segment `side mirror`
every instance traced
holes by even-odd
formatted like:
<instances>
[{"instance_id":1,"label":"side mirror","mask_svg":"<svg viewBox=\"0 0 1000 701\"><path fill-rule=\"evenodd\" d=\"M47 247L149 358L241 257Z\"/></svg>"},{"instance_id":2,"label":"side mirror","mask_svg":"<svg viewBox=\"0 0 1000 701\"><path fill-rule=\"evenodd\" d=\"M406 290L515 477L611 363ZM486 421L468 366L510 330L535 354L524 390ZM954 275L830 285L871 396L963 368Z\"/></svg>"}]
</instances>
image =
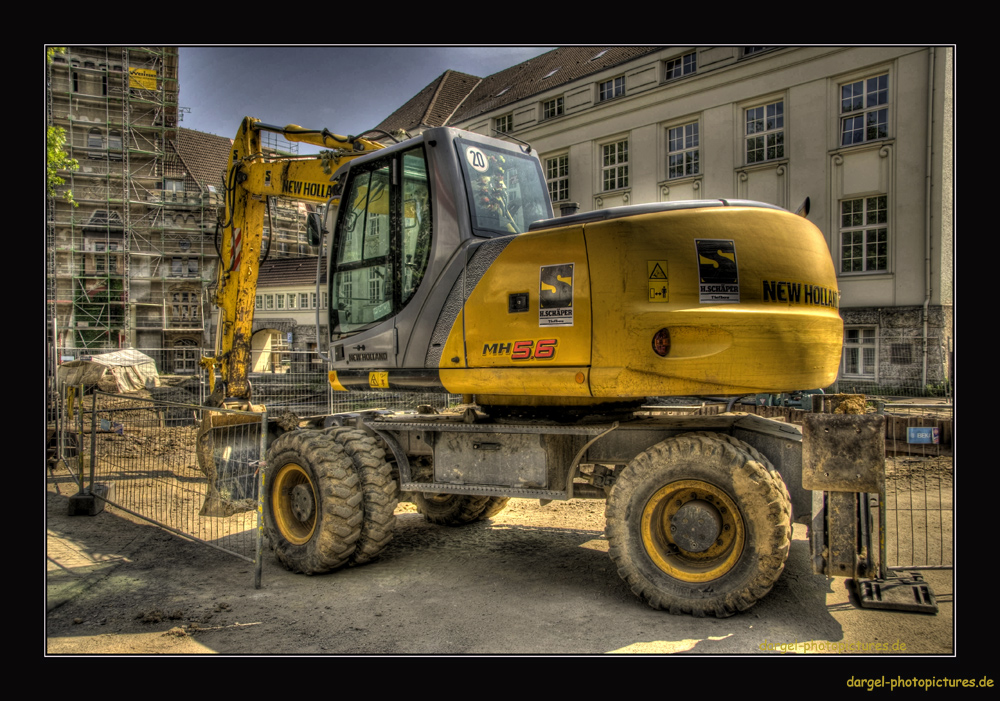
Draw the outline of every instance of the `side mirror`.
<instances>
[{"instance_id":1,"label":"side mirror","mask_svg":"<svg viewBox=\"0 0 1000 701\"><path fill-rule=\"evenodd\" d=\"M318 213L309 213L307 216L307 233L309 242L311 246L319 246L321 242L323 234L328 233L323 223L323 217Z\"/></svg>"}]
</instances>

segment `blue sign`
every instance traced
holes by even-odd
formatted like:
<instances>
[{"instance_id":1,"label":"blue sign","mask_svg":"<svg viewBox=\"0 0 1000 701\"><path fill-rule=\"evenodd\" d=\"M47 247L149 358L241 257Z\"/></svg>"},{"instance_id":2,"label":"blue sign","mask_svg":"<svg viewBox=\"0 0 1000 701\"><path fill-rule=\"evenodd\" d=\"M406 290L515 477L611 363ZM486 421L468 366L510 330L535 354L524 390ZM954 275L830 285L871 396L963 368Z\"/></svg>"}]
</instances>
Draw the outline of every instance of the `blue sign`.
<instances>
[{"instance_id":1,"label":"blue sign","mask_svg":"<svg viewBox=\"0 0 1000 701\"><path fill-rule=\"evenodd\" d=\"M939 428L935 427L908 427L907 443L912 444L939 444L940 440L939 433Z\"/></svg>"}]
</instances>

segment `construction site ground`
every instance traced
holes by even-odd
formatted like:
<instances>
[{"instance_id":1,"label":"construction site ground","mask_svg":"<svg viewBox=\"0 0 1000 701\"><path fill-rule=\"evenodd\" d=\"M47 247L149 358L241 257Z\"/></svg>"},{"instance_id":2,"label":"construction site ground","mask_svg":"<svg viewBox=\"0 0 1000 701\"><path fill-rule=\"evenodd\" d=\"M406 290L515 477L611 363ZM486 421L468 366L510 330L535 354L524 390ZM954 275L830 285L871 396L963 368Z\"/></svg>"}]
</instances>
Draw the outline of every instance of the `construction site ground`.
<instances>
[{"instance_id":1,"label":"construction site ground","mask_svg":"<svg viewBox=\"0 0 1000 701\"><path fill-rule=\"evenodd\" d=\"M860 609L846 580L812 575L805 524L796 522L788 566L770 594L748 611L727 619L674 616L651 609L628 589L609 560L604 532L604 502L587 500L541 504L534 500L514 500L494 519L455 529L427 524L408 502L399 506L396 536L377 562L320 576L295 575L283 569L265 548L261 589L253 588L253 564L110 508L95 516L68 516L68 500L77 486L64 470L48 478L46 495L47 535L46 655L216 654L227 655L657 655L671 653L742 655L952 655L955 650L952 570L923 571L938 600L938 615Z\"/></svg>"}]
</instances>

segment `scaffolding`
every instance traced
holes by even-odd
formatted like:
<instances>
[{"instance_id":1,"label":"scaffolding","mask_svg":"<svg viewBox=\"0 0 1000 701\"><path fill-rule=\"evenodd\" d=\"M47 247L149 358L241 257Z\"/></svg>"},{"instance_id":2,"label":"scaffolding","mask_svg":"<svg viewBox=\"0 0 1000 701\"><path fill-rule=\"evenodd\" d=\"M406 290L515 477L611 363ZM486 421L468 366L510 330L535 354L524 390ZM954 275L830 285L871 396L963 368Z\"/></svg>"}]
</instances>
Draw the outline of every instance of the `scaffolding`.
<instances>
[{"instance_id":1,"label":"scaffolding","mask_svg":"<svg viewBox=\"0 0 1000 701\"><path fill-rule=\"evenodd\" d=\"M204 182L204 164L194 174L187 163L193 142L181 141L177 47L108 47L74 46L54 55L47 67L47 125L65 129L67 154L79 163L79 169L59 171L65 182L46 203L46 242L47 346L52 369L62 361L127 347L140 348L156 357L161 374L192 374L198 371L198 359L211 343L211 290L217 262L215 239L217 216L224 210L223 167L212 182ZM309 244L306 227L306 209L303 203L277 198L270 201L272 216L265 230L265 246L270 257L317 255L320 249ZM266 150L291 155L298 154L298 145L267 133ZM66 190L72 191L76 207L61 196ZM228 144L219 153L224 164Z\"/></svg>"},{"instance_id":2,"label":"scaffolding","mask_svg":"<svg viewBox=\"0 0 1000 701\"><path fill-rule=\"evenodd\" d=\"M79 170L60 172L66 182L47 204L47 285L49 318L56 322L50 340L63 354L82 355L124 347L202 345L207 307L204 288L211 277L214 249L206 232L212 227L221 198L190 178L177 151L178 107L178 53L174 47L70 47L48 64L47 124L65 129L67 154L79 163ZM60 196L67 189L72 191L76 208Z\"/></svg>"}]
</instances>

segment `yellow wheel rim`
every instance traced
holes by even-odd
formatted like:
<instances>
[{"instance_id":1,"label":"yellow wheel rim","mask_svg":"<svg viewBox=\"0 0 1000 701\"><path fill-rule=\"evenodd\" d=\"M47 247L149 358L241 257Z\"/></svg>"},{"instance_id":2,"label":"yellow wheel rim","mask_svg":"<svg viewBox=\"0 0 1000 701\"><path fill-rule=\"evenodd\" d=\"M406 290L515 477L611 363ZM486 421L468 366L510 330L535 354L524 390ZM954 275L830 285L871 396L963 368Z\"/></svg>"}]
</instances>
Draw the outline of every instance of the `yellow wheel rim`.
<instances>
[{"instance_id":1,"label":"yellow wheel rim","mask_svg":"<svg viewBox=\"0 0 1000 701\"><path fill-rule=\"evenodd\" d=\"M272 488L273 515L277 526L282 535L292 544L302 545L309 541L316 529L318 500L315 486L304 469L296 464L290 463L283 466L275 477Z\"/></svg>"},{"instance_id":2,"label":"yellow wheel rim","mask_svg":"<svg viewBox=\"0 0 1000 701\"><path fill-rule=\"evenodd\" d=\"M719 578L731 570L739 560L745 544L745 529L742 516L734 501L723 491L712 484L698 480L681 480L664 486L651 497L643 511L641 521L641 536L645 551L658 568L672 577L685 582L706 582ZM701 529L698 536L704 544L690 550L691 539L680 537L686 525L683 521L693 513L705 516L710 525Z\"/></svg>"}]
</instances>

